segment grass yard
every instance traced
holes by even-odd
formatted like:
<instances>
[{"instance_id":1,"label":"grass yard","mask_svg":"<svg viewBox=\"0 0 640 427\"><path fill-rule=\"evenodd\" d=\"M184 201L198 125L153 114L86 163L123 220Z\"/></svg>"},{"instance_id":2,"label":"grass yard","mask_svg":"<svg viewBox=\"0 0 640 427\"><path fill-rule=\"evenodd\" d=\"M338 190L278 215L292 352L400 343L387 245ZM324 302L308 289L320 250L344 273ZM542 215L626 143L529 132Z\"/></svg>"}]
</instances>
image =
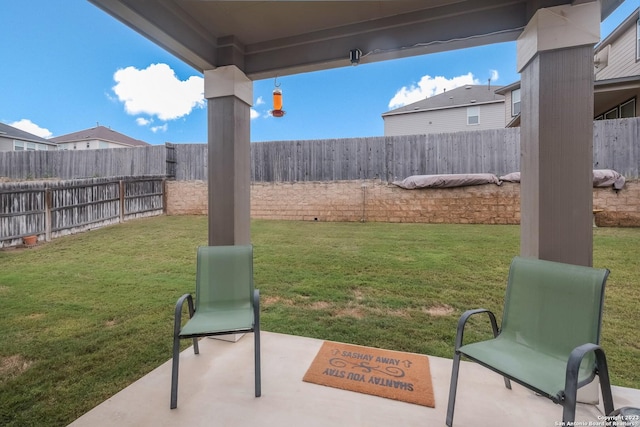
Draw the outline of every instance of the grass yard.
<instances>
[{"instance_id":1,"label":"grass yard","mask_svg":"<svg viewBox=\"0 0 640 427\"><path fill-rule=\"evenodd\" d=\"M54 240L32 249L0 250L0 426L64 426L171 357L173 309L178 296L195 290L195 247L206 244L207 217L182 216L145 219ZM263 330L452 358L457 319L465 309L485 307L500 315L509 262L519 251L519 226L507 226L253 221L255 285L261 292ZM640 388L638 326L640 319L640 229L594 228L594 265L612 270L607 286L602 343L606 351L614 385ZM488 326L478 319L466 336L467 340L487 336Z\"/></svg>"}]
</instances>

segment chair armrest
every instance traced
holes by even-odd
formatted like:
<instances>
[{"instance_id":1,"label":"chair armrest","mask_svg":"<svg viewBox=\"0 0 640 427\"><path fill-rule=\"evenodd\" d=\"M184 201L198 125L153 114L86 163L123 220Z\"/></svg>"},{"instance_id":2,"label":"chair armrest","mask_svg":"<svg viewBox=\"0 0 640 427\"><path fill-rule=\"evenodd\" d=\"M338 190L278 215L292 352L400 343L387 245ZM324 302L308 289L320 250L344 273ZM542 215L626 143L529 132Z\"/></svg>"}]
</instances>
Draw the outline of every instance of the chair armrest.
<instances>
[{"instance_id":1,"label":"chair armrest","mask_svg":"<svg viewBox=\"0 0 640 427\"><path fill-rule=\"evenodd\" d=\"M253 298L253 304L257 312L258 310L259 312L260 300L260 293L258 289L254 289Z\"/></svg>"},{"instance_id":2,"label":"chair armrest","mask_svg":"<svg viewBox=\"0 0 640 427\"><path fill-rule=\"evenodd\" d=\"M606 357L603 349L598 345L591 343L587 343L574 348L570 354L567 364L565 382L565 389L559 393L557 397L558 401L564 401L563 405L566 408L571 406L575 407L577 391L577 389L586 383L578 384L578 379L580 366L583 359L589 352L594 352L596 359L596 368L601 382L602 390L605 413L606 415L613 411L613 403L610 388L610 382Z\"/></svg>"},{"instance_id":3,"label":"chair armrest","mask_svg":"<svg viewBox=\"0 0 640 427\"><path fill-rule=\"evenodd\" d=\"M194 309L193 298L191 294L187 293L179 298L176 304L175 310L174 331L174 335L177 336L179 335L181 327L181 319L183 307L185 300L188 302L189 318L193 317L195 311Z\"/></svg>"},{"instance_id":4,"label":"chair armrest","mask_svg":"<svg viewBox=\"0 0 640 427\"><path fill-rule=\"evenodd\" d=\"M254 289L253 296L253 305L255 313L259 313L260 305L260 292L258 289Z\"/></svg>"},{"instance_id":5,"label":"chair armrest","mask_svg":"<svg viewBox=\"0 0 640 427\"><path fill-rule=\"evenodd\" d=\"M566 375L566 383L574 382L577 383L578 378L578 374L581 363L586 354L590 352L598 350L602 351L600 346L592 343L587 343L579 346L574 349L570 354L569 358L567 362Z\"/></svg>"},{"instance_id":6,"label":"chair armrest","mask_svg":"<svg viewBox=\"0 0 640 427\"><path fill-rule=\"evenodd\" d=\"M458 322L455 345L455 351L457 352L462 345L464 330L465 325L471 316L482 313L487 313L491 322L494 337L496 337L499 333L495 316L490 310L481 308L477 309L468 310L462 314Z\"/></svg>"},{"instance_id":7,"label":"chair armrest","mask_svg":"<svg viewBox=\"0 0 640 427\"><path fill-rule=\"evenodd\" d=\"M260 294L258 289L254 289L253 298L254 320L254 330L258 330L259 332L260 326Z\"/></svg>"}]
</instances>

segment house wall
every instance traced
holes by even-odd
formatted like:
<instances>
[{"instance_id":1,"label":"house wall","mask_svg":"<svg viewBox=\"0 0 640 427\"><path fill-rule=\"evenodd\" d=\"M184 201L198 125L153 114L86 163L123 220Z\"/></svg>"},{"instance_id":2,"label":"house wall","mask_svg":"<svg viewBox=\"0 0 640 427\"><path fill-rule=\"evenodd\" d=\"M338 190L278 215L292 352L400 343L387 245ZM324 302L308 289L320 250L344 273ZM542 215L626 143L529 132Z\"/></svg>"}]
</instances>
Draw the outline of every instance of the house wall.
<instances>
[{"instance_id":1,"label":"house wall","mask_svg":"<svg viewBox=\"0 0 640 427\"><path fill-rule=\"evenodd\" d=\"M61 150L84 150L93 149L116 148L123 148L127 147L127 146L106 141L94 139L90 140L85 140L72 142L62 143L57 143ZM75 144L76 148L73 148Z\"/></svg>"},{"instance_id":2,"label":"house wall","mask_svg":"<svg viewBox=\"0 0 640 427\"><path fill-rule=\"evenodd\" d=\"M520 224L520 184L509 183L442 189L405 190L378 180L351 180L349 181L273 183L253 183L251 187L251 216L255 219L356 222L361 221L385 222L454 223L494 224ZM596 216L596 223L603 226L640 226L640 180L627 181L623 190L616 192L609 188L593 188L594 209L603 209ZM205 181L166 181L166 215L207 214L207 186Z\"/></svg>"},{"instance_id":3,"label":"house wall","mask_svg":"<svg viewBox=\"0 0 640 427\"><path fill-rule=\"evenodd\" d=\"M514 118L512 115L512 91L507 91L504 95L504 114L505 126Z\"/></svg>"},{"instance_id":4,"label":"house wall","mask_svg":"<svg viewBox=\"0 0 640 427\"><path fill-rule=\"evenodd\" d=\"M36 151L54 151L59 148L54 144L46 144L41 142L29 141L18 139L11 137L10 138L4 137L0 137L0 151L14 151L14 141L22 142L27 151L27 143L32 147L31 150Z\"/></svg>"},{"instance_id":5,"label":"house wall","mask_svg":"<svg viewBox=\"0 0 640 427\"><path fill-rule=\"evenodd\" d=\"M601 80L622 77L640 75L640 61L636 61L636 30L636 21L633 26L632 24L620 37L613 41L609 52L608 65L600 70L596 74L596 80Z\"/></svg>"},{"instance_id":6,"label":"house wall","mask_svg":"<svg viewBox=\"0 0 640 427\"><path fill-rule=\"evenodd\" d=\"M506 123L504 120L504 102L500 101L495 103L487 104L477 104L480 108L480 123L476 125L467 125L467 106L445 109L418 112L392 115L383 117L384 121L384 136L391 136L421 134L450 133L450 132L484 130L500 128L504 128Z\"/></svg>"},{"instance_id":7,"label":"house wall","mask_svg":"<svg viewBox=\"0 0 640 427\"><path fill-rule=\"evenodd\" d=\"M13 149L13 139L8 138L0 137L0 151L12 151Z\"/></svg>"}]
</instances>

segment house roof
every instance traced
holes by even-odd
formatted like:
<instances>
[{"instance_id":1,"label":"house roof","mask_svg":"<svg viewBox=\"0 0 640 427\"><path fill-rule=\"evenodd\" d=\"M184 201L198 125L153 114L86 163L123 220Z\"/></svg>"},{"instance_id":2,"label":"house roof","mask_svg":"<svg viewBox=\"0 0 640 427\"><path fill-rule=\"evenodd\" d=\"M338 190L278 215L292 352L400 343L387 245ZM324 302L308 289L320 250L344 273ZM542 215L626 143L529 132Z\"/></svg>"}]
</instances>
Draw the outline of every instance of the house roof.
<instances>
[{"instance_id":1,"label":"house roof","mask_svg":"<svg viewBox=\"0 0 640 427\"><path fill-rule=\"evenodd\" d=\"M495 91L497 94L504 95L509 92L520 88L521 82L520 80L517 81L512 83L508 85L499 88Z\"/></svg>"},{"instance_id":2,"label":"house roof","mask_svg":"<svg viewBox=\"0 0 640 427\"><path fill-rule=\"evenodd\" d=\"M76 142L90 140L100 140L104 141L132 147L146 146L151 145L144 141L136 139L130 137L103 126L98 126L93 128L87 129L53 138L50 140L58 144L63 143Z\"/></svg>"},{"instance_id":3,"label":"house roof","mask_svg":"<svg viewBox=\"0 0 640 427\"><path fill-rule=\"evenodd\" d=\"M30 133L8 125L0 122L0 137L12 138L25 141L41 143L53 145L51 141L40 137Z\"/></svg>"},{"instance_id":4,"label":"house roof","mask_svg":"<svg viewBox=\"0 0 640 427\"><path fill-rule=\"evenodd\" d=\"M487 85L465 85L424 99L384 113L383 116L411 113L416 112L450 108L499 102L504 102L504 96L496 93L495 89Z\"/></svg>"}]
</instances>

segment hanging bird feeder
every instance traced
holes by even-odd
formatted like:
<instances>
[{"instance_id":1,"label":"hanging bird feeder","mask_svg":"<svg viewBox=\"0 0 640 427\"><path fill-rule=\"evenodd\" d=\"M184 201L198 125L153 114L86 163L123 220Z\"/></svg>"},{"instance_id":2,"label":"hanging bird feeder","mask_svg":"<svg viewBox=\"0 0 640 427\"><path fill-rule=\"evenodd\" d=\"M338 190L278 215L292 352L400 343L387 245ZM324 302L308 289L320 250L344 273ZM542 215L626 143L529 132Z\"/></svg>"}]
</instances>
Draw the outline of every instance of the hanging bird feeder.
<instances>
[{"instance_id":1,"label":"hanging bird feeder","mask_svg":"<svg viewBox=\"0 0 640 427\"><path fill-rule=\"evenodd\" d=\"M283 109L282 92L280 89L280 84L277 83L277 76L274 82L275 86L273 93L273 108L271 112L273 117L282 117L285 115L285 111Z\"/></svg>"}]
</instances>

